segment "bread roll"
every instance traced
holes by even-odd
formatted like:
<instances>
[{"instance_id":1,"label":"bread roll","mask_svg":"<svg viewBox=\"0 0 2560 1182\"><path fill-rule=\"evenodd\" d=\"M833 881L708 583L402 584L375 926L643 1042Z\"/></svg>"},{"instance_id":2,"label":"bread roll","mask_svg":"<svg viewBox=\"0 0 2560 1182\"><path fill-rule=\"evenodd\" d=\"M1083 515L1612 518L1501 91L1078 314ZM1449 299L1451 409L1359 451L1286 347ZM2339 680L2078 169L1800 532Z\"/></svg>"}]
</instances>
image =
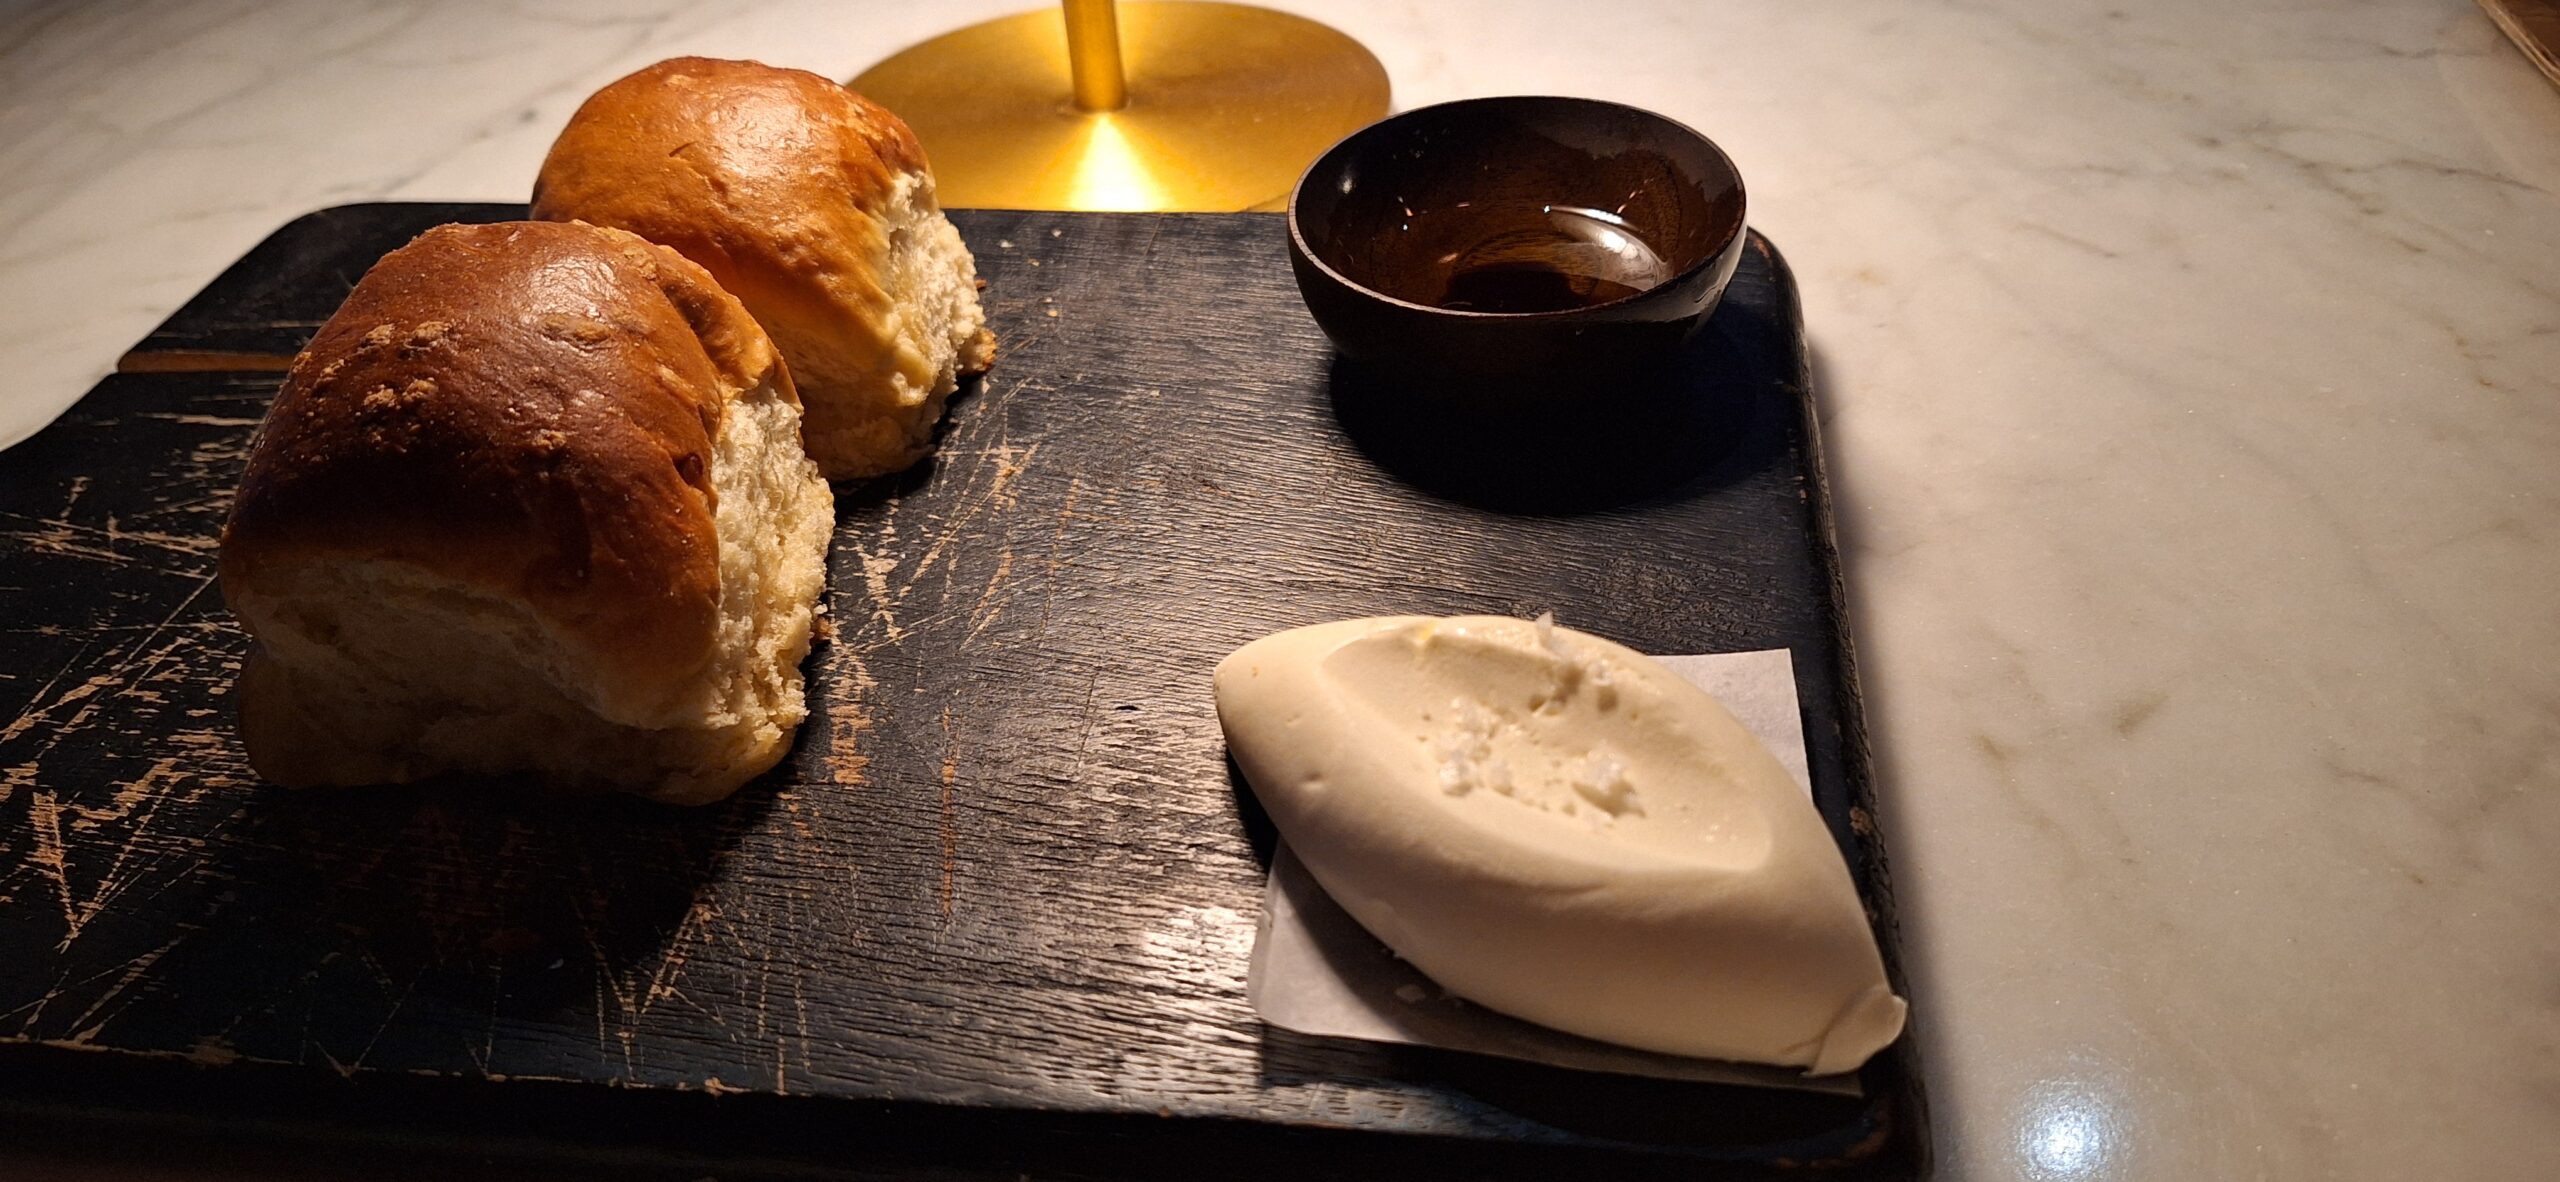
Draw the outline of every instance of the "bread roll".
<instances>
[{"instance_id":1,"label":"bread roll","mask_svg":"<svg viewBox=\"0 0 2560 1182\"><path fill-rule=\"evenodd\" d=\"M764 332L700 267L627 233L588 226L523 222L435 228L379 261L296 360L255 441L220 551L222 594L256 640L242 677L240 715L252 765L268 779L291 787L404 782L443 772L531 772L560 786L623 790L681 804L717 800L780 760L806 711L798 665L807 651L832 521L832 496L801 448L795 387Z\"/></svg>"},{"instance_id":2,"label":"bread roll","mask_svg":"<svg viewBox=\"0 0 2560 1182\"><path fill-rule=\"evenodd\" d=\"M755 315L788 360L806 405L804 432L809 452L832 480L904 470L928 453L944 404L962 375L986 369L995 349L979 304L973 259L935 201L933 179L916 138L895 115L823 76L747 62L683 57L649 67L597 91L575 114L550 151L534 187L532 216L618 227L675 249L706 268Z\"/></svg>"}]
</instances>

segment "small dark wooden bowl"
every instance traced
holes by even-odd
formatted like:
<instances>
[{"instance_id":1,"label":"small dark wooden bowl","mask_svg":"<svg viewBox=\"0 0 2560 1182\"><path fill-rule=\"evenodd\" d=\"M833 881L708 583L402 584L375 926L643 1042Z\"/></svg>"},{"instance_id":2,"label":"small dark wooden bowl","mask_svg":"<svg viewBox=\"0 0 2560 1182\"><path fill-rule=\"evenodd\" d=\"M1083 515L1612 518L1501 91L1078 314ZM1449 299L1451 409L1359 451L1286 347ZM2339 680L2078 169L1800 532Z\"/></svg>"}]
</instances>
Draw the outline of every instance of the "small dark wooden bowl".
<instances>
[{"instance_id":1,"label":"small dark wooden bowl","mask_svg":"<svg viewBox=\"0 0 2560 1182\"><path fill-rule=\"evenodd\" d=\"M1714 309L1736 267L1744 241L1745 189L1732 161L1706 137L1672 119L1621 104L1578 98L1517 96L1458 101L1396 115L1342 140L1311 166L1294 190L1288 215L1296 282L1317 321L1345 355L1435 393L1491 401L1575 399L1624 383L1671 359Z\"/></svg>"}]
</instances>

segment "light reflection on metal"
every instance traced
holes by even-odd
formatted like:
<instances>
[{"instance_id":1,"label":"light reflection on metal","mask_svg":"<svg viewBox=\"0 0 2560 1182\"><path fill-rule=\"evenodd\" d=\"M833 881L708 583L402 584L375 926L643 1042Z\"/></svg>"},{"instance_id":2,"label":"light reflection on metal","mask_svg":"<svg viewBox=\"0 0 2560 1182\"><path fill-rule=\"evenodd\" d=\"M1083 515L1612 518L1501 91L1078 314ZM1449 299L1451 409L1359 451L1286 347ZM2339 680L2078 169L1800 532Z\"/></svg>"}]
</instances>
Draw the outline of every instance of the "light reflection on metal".
<instances>
[{"instance_id":1,"label":"light reflection on metal","mask_svg":"<svg viewBox=\"0 0 2560 1182\"><path fill-rule=\"evenodd\" d=\"M1161 208L1166 195L1117 123L1108 116L1094 118L1086 152L1077 160L1067 199L1069 208L1096 210L1148 210Z\"/></svg>"},{"instance_id":2,"label":"light reflection on metal","mask_svg":"<svg viewBox=\"0 0 2560 1182\"><path fill-rule=\"evenodd\" d=\"M1067 19L1054 7L963 28L896 54L851 80L852 87L900 114L915 131L936 171L939 201L948 207L1214 211L1281 208L1299 173L1332 143L1387 113L1388 85L1384 69L1366 49L1336 30L1301 17L1240 4L1151 0L1101 5L1077 0L1078 40L1089 56L1081 76L1071 65ZM1100 32L1116 22L1118 72L1090 59ZM1108 110L1114 74L1125 79L1124 102Z\"/></svg>"}]
</instances>

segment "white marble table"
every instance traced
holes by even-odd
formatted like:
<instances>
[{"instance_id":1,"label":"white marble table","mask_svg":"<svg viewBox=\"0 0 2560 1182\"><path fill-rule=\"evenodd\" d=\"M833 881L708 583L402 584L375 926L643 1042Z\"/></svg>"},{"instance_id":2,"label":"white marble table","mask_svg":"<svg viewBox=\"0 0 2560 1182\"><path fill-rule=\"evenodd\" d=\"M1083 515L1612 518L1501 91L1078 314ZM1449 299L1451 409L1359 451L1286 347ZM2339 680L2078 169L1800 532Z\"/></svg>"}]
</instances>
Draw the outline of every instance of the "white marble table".
<instances>
[{"instance_id":1,"label":"white marble table","mask_svg":"<svg viewBox=\"0 0 2560 1182\"><path fill-rule=\"evenodd\" d=\"M2560 317L2560 96L2462 0L2360 6L2155 2L1613 3L1276 0L1354 33L1385 60L1402 105L1522 90L1604 96L1663 110L1716 136L1750 178L1754 222L1789 253L1807 300L1936 1116L1946 1179L2543 1179L2560 1177ZM754 56L844 76L897 47L1022 2L660 4L18 3L0 20L0 443L18 438L77 397L125 346L270 229L306 209L361 199L516 199L574 103L603 81L672 53Z\"/></svg>"}]
</instances>

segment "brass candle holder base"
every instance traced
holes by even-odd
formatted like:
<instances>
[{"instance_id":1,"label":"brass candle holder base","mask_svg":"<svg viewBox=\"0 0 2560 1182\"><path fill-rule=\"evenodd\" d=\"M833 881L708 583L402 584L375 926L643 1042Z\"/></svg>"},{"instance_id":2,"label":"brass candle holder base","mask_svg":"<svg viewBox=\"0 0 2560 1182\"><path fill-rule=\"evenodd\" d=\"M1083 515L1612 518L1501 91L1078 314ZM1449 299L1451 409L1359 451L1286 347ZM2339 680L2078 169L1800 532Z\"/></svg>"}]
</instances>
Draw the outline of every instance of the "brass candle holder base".
<instances>
[{"instance_id":1,"label":"brass candle holder base","mask_svg":"<svg viewBox=\"0 0 2560 1182\"><path fill-rule=\"evenodd\" d=\"M1037 10L964 28L902 51L851 80L851 87L897 112L914 130L932 162L941 204L951 207L1139 211L1230 211L1283 208L1296 177L1332 143L1386 114L1390 89L1383 67L1365 48L1338 31L1300 17L1245 5L1177 0L1141 0L1080 11ZM1070 68L1069 21L1077 22L1078 64ZM1108 69L1116 47L1119 71Z\"/></svg>"}]
</instances>

